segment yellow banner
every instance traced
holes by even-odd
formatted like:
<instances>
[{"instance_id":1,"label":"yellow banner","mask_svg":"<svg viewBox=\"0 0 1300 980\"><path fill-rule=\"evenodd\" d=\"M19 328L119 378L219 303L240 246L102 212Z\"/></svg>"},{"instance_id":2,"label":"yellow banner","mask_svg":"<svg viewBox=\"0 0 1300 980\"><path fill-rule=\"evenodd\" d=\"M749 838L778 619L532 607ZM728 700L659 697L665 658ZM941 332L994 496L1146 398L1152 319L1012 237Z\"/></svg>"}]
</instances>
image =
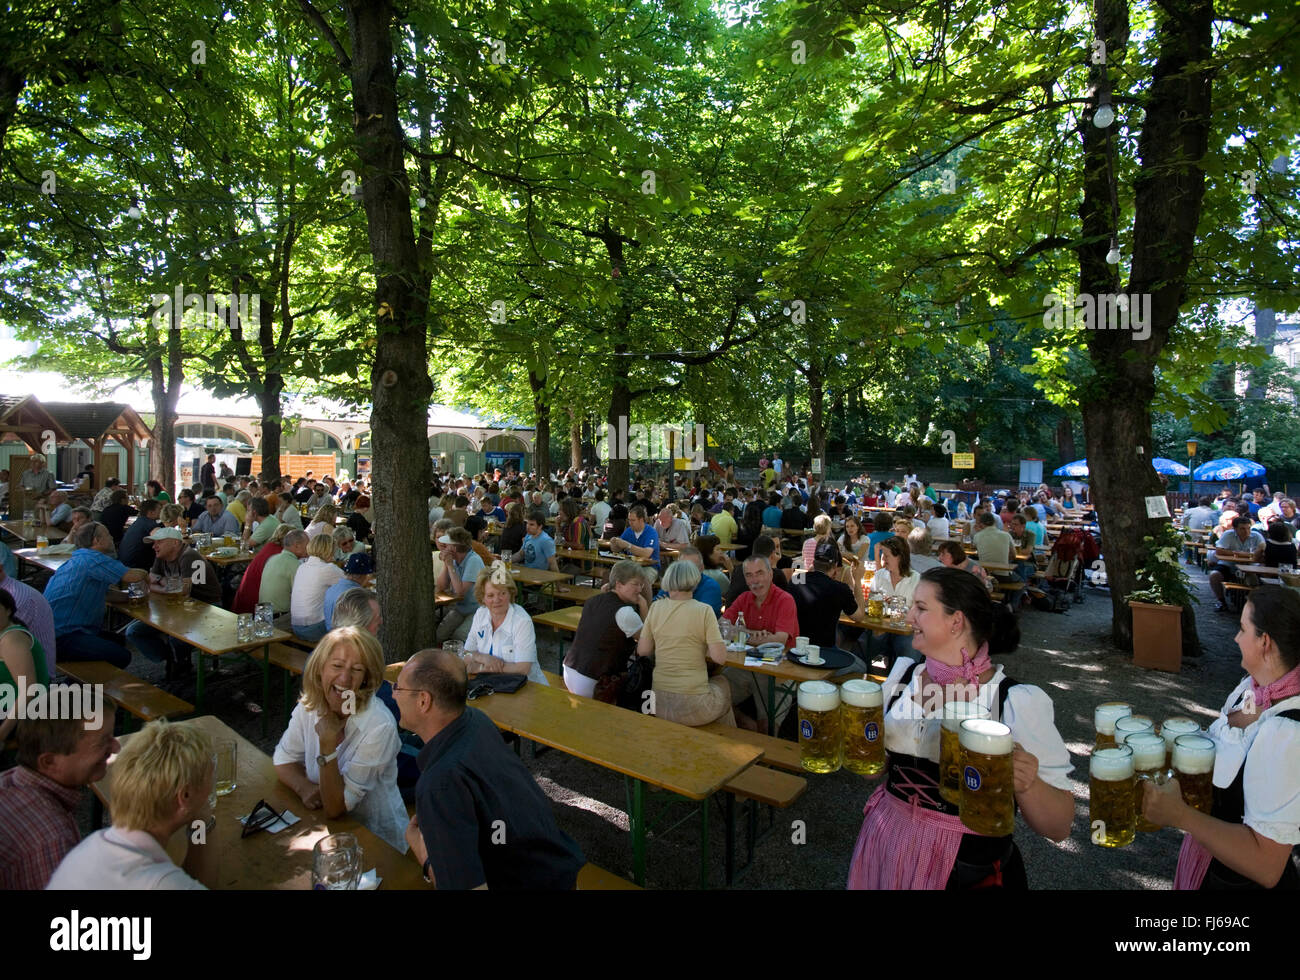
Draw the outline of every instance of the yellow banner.
<instances>
[{"instance_id":1,"label":"yellow banner","mask_svg":"<svg viewBox=\"0 0 1300 980\"><path fill-rule=\"evenodd\" d=\"M975 453L952 453L952 468L957 469L973 469L975 466Z\"/></svg>"}]
</instances>

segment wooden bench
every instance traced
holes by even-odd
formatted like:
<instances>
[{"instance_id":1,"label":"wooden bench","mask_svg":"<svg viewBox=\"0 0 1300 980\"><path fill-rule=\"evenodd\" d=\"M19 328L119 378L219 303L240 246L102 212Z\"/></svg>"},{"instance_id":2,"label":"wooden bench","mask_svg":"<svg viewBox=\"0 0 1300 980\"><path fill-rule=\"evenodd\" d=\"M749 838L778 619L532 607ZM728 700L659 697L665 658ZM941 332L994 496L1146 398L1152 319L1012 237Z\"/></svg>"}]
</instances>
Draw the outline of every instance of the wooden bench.
<instances>
[{"instance_id":1,"label":"wooden bench","mask_svg":"<svg viewBox=\"0 0 1300 980\"><path fill-rule=\"evenodd\" d=\"M579 872L577 880L577 890L641 890L639 886L628 880L588 862Z\"/></svg>"},{"instance_id":2,"label":"wooden bench","mask_svg":"<svg viewBox=\"0 0 1300 980\"><path fill-rule=\"evenodd\" d=\"M103 685L104 694L125 712L145 723L159 719L193 713L193 705L108 662L100 661L71 661L58 664L58 671L81 683Z\"/></svg>"},{"instance_id":3,"label":"wooden bench","mask_svg":"<svg viewBox=\"0 0 1300 980\"><path fill-rule=\"evenodd\" d=\"M283 723L287 727L292 708L291 699L291 676L301 676L304 672L307 661L311 654L312 647L303 645L307 641L296 640L270 644L268 648L270 664L281 669L285 672L283 679ZM262 648L247 651L253 659L262 659Z\"/></svg>"},{"instance_id":4,"label":"wooden bench","mask_svg":"<svg viewBox=\"0 0 1300 980\"><path fill-rule=\"evenodd\" d=\"M726 725L720 722L699 726L700 730L705 731L758 747L764 752L759 764L797 774L803 773L798 743L757 732L750 731Z\"/></svg>"}]
</instances>

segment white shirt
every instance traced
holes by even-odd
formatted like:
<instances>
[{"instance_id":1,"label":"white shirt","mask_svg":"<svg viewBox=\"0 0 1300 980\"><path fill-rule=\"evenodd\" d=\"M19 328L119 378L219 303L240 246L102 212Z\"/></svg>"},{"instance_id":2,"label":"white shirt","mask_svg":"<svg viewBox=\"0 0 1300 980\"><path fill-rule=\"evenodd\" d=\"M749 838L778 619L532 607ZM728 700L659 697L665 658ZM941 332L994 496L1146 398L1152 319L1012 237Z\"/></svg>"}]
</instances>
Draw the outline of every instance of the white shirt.
<instances>
[{"instance_id":1,"label":"white shirt","mask_svg":"<svg viewBox=\"0 0 1300 980\"><path fill-rule=\"evenodd\" d=\"M327 526L324 522L314 521L306 527L306 533L310 540L324 533L332 533L333 527Z\"/></svg>"},{"instance_id":2,"label":"white shirt","mask_svg":"<svg viewBox=\"0 0 1300 980\"><path fill-rule=\"evenodd\" d=\"M191 877L173 862L155 838L146 831L109 827L92 833L66 855L46 886L48 890L75 890L94 891L117 890L206 890L204 885Z\"/></svg>"},{"instance_id":3,"label":"white shirt","mask_svg":"<svg viewBox=\"0 0 1300 980\"><path fill-rule=\"evenodd\" d=\"M397 784L397 757L401 746L396 722L391 711L379 697L373 695L365 709L347 718L337 761L344 784L344 802L349 814L402 854L408 849L404 833L409 820ZM321 754L319 737L315 727L321 716L319 712L309 712L301 702L296 707L273 756L274 765L302 763L308 780L320 784L320 769L315 760Z\"/></svg>"},{"instance_id":4,"label":"white shirt","mask_svg":"<svg viewBox=\"0 0 1300 980\"><path fill-rule=\"evenodd\" d=\"M534 625L528 613L520 605L512 603L500 627L493 632L491 624L491 613L487 606L481 604L477 609L465 640L464 653L478 652L498 657L509 663L531 663L528 678L530 682L548 686L547 680L538 663Z\"/></svg>"},{"instance_id":5,"label":"white shirt","mask_svg":"<svg viewBox=\"0 0 1300 980\"><path fill-rule=\"evenodd\" d=\"M290 608L292 626L309 626L324 621L324 598L326 591L343 577L343 571L338 566L311 555L300 565L293 581Z\"/></svg>"},{"instance_id":6,"label":"white shirt","mask_svg":"<svg viewBox=\"0 0 1300 980\"><path fill-rule=\"evenodd\" d=\"M1300 695L1280 701L1260 714L1259 720L1241 730L1228 725L1227 715L1240 708L1242 695L1251 688L1251 678L1246 676L1227 699L1218 718L1210 725L1207 734L1216 744L1213 784L1221 788L1230 787L1244 763L1243 787L1245 802L1243 823L1270 840L1289 845L1300 844L1300 723L1276 717L1280 712L1300 708Z\"/></svg>"},{"instance_id":7,"label":"white shirt","mask_svg":"<svg viewBox=\"0 0 1300 980\"><path fill-rule=\"evenodd\" d=\"M947 518L932 517L927 523L927 527L933 538L948 537L950 530L950 520Z\"/></svg>"},{"instance_id":8,"label":"white shirt","mask_svg":"<svg viewBox=\"0 0 1300 980\"><path fill-rule=\"evenodd\" d=\"M598 536L603 534L604 528L610 512L612 508L606 501L602 500L595 503L590 507L590 511L593 521L593 529Z\"/></svg>"},{"instance_id":9,"label":"white shirt","mask_svg":"<svg viewBox=\"0 0 1300 980\"><path fill-rule=\"evenodd\" d=\"M680 518L673 518L667 530L656 520L654 526L659 536L661 544L673 545L678 544L685 545L690 543L690 526L686 521Z\"/></svg>"},{"instance_id":10,"label":"white shirt","mask_svg":"<svg viewBox=\"0 0 1300 980\"><path fill-rule=\"evenodd\" d=\"M286 524L295 529L302 530L303 528L301 515L295 506L291 505L278 512L277 517L281 523Z\"/></svg>"},{"instance_id":11,"label":"white shirt","mask_svg":"<svg viewBox=\"0 0 1300 980\"><path fill-rule=\"evenodd\" d=\"M1048 695L1036 686L1020 684L1009 688L1001 721L1011 728L1014 739L1025 751L1038 758L1038 774L1046 784L1070 792L1068 776L1071 770L1068 751L1054 724L1054 708ZM922 757L938 763L942 707L932 715L925 715L925 706L915 701L924 666L917 668L907 689L886 713L885 730L885 746L888 751ZM1003 666L997 664L994 677L979 686L978 698L981 704L993 711L998 686L1005 677ZM913 658L899 657L883 686L887 705L907 667L913 662Z\"/></svg>"},{"instance_id":12,"label":"white shirt","mask_svg":"<svg viewBox=\"0 0 1300 980\"><path fill-rule=\"evenodd\" d=\"M872 583L872 589L882 591L889 595L904 597L910 609L915 589L920 580L920 575L916 570L912 570L909 575L901 579L896 585L892 583L890 574L887 569L881 568L877 571Z\"/></svg>"}]
</instances>

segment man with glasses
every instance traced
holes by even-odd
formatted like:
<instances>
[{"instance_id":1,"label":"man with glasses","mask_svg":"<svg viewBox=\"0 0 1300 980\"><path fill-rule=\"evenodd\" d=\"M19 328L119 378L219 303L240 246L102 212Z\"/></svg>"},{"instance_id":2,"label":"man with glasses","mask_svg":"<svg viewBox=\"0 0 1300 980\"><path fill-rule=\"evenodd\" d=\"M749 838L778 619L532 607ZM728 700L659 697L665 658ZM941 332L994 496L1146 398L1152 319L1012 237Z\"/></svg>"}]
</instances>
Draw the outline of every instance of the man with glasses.
<instances>
[{"instance_id":1,"label":"man with glasses","mask_svg":"<svg viewBox=\"0 0 1300 980\"><path fill-rule=\"evenodd\" d=\"M406 663L392 689L401 713L400 725L425 741L417 759L421 774L415 791L416 813L407 826L406 838L429 883L440 889L573 889L585 860L576 842L558 828L550 803L520 759L508 748L488 716L466 704L467 676L462 660L443 650L422 650Z\"/></svg>"}]
</instances>

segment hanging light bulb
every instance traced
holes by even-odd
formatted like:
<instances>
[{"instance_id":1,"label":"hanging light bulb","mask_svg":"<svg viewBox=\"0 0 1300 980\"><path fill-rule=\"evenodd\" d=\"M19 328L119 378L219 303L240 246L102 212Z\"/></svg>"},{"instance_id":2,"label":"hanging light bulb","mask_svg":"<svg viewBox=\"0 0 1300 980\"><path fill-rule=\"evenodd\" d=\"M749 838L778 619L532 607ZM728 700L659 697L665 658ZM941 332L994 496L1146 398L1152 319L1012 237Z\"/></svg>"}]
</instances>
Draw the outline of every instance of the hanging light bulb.
<instances>
[{"instance_id":1,"label":"hanging light bulb","mask_svg":"<svg viewBox=\"0 0 1300 980\"><path fill-rule=\"evenodd\" d=\"M427 202L425 197L422 196L417 199L417 207L422 209L426 206Z\"/></svg>"},{"instance_id":2,"label":"hanging light bulb","mask_svg":"<svg viewBox=\"0 0 1300 980\"><path fill-rule=\"evenodd\" d=\"M1108 128L1115 120L1115 114L1109 103L1102 103L1096 110L1093 115L1093 123L1097 128L1104 129Z\"/></svg>"},{"instance_id":3,"label":"hanging light bulb","mask_svg":"<svg viewBox=\"0 0 1300 980\"><path fill-rule=\"evenodd\" d=\"M1106 263L1112 265L1117 265L1120 261L1121 256L1116 242L1112 240L1111 246L1105 258Z\"/></svg>"},{"instance_id":4,"label":"hanging light bulb","mask_svg":"<svg viewBox=\"0 0 1300 980\"><path fill-rule=\"evenodd\" d=\"M127 215L133 219L137 219L142 215L140 210L137 206L133 205L128 208Z\"/></svg>"},{"instance_id":5,"label":"hanging light bulb","mask_svg":"<svg viewBox=\"0 0 1300 980\"><path fill-rule=\"evenodd\" d=\"M788 316L791 314L791 310L788 305L783 308L782 314Z\"/></svg>"}]
</instances>

